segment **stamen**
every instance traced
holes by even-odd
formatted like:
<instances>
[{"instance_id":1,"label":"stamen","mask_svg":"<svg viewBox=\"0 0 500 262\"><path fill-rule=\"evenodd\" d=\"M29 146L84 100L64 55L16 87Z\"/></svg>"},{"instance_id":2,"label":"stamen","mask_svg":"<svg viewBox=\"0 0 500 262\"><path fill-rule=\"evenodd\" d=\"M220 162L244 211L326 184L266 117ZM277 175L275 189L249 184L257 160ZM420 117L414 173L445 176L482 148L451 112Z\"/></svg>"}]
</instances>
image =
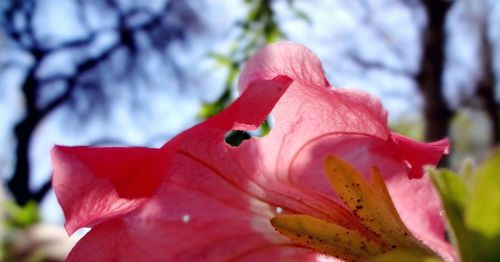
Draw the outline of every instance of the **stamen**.
<instances>
[{"instance_id":1,"label":"stamen","mask_svg":"<svg viewBox=\"0 0 500 262\"><path fill-rule=\"evenodd\" d=\"M408 251L417 256L439 258L436 254L411 234L402 221L393 203L379 170L375 166L371 171L373 183L369 184L366 180L356 169L346 162L333 156L327 156L325 163L325 173L332 187L342 201L349 209L353 215L352 228L347 228L331 221L327 221L307 215L286 215L280 214L283 210L276 207L277 216L271 219L271 223L276 230L293 241L322 253L351 261L365 260L394 250Z\"/></svg>"}]
</instances>

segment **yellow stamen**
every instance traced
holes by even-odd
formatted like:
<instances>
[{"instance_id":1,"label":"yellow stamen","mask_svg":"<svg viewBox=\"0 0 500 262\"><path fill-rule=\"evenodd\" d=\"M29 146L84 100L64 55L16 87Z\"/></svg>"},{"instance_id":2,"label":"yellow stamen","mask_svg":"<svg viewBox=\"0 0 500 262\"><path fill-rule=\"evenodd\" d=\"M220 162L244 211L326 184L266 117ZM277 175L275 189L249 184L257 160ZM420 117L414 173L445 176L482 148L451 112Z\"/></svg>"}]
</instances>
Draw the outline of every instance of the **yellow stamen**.
<instances>
[{"instance_id":1,"label":"yellow stamen","mask_svg":"<svg viewBox=\"0 0 500 262\"><path fill-rule=\"evenodd\" d=\"M327 222L307 215L279 215L271 219L271 223L277 231L298 243L317 250L322 253L347 260L352 260L354 261L371 257L384 252L384 248L366 238L358 232L347 229L332 223Z\"/></svg>"},{"instance_id":2,"label":"yellow stamen","mask_svg":"<svg viewBox=\"0 0 500 262\"><path fill-rule=\"evenodd\" d=\"M271 223L277 231L298 243L316 250L321 253L352 261L362 261L393 250L405 250L423 257L438 257L435 253L413 236L403 223L391 199L384 181L379 171L375 166L371 171L372 179L371 186L356 169L346 162L336 157L328 156L325 162L325 173L332 187L342 201L357 219L354 223L356 230L346 228L332 221L327 221L307 215L278 215L272 219Z\"/></svg>"}]
</instances>

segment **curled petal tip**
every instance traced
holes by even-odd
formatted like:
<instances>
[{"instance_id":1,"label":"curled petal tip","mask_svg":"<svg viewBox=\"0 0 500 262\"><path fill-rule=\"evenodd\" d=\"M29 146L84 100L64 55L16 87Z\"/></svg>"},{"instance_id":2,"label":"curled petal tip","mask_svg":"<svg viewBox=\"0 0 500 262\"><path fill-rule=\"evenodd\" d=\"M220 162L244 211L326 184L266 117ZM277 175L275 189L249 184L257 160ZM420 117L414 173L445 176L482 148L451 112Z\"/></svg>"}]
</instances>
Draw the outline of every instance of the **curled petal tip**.
<instances>
[{"instance_id":1,"label":"curled petal tip","mask_svg":"<svg viewBox=\"0 0 500 262\"><path fill-rule=\"evenodd\" d=\"M448 154L450 149L448 138L445 138L434 142L426 143L418 142L401 135L395 133L391 133L391 139L395 146L400 157L409 163L411 167L408 175L410 179L415 178L421 178L423 175L423 166L428 165L436 165L443 155Z\"/></svg>"}]
</instances>

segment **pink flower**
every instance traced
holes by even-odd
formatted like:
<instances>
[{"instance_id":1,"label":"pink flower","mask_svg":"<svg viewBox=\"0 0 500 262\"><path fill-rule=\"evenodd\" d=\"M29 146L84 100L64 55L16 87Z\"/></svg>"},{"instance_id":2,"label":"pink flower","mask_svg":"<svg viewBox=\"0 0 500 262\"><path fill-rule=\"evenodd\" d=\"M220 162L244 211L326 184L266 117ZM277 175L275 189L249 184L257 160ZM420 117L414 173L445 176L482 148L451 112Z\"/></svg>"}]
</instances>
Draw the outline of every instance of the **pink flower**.
<instances>
[{"instance_id":1,"label":"pink flower","mask_svg":"<svg viewBox=\"0 0 500 262\"><path fill-rule=\"evenodd\" d=\"M53 186L66 218L66 228L69 234L82 227L92 227L91 231L79 242L68 257L68 261L240 261L315 260L323 253L349 259L343 253L306 241L298 230L306 230L305 236L314 237L321 225L339 227L369 239L378 245L376 251L385 248L393 236L364 219L376 213L356 212L356 206L348 199L356 195L366 197L364 204L387 215L399 217L414 236L447 260L454 260L453 250L445 240L441 206L428 178L423 176L422 165L436 163L449 146L446 140L428 144L420 143L390 132L387 126L386 113L377 99L361 91L331 88L324 76L320 62L308 49L292 43L280 43L260 49L247 63L239 81L241 95L227 110L180 134L159 149L145 148L123 148L55 147L52 152L54 168ZM251 130L257 128L271 112L276 124L267 136L250 138L236 148L224 143L224 135L231 130ZM362 178L357 180L363 190L339 191L343 178L370 177L370 170L378 174L373 177L374 188L370 189ZM389 197L383 194L384 182L395 206L396 214ZM407 233L405 226L395 218L395 226ZM381 199L380 209L372 194ZM363 250L353 246L357 253ZM312 229L298 228L304 225Z\"/></svg>"}]
</instances>

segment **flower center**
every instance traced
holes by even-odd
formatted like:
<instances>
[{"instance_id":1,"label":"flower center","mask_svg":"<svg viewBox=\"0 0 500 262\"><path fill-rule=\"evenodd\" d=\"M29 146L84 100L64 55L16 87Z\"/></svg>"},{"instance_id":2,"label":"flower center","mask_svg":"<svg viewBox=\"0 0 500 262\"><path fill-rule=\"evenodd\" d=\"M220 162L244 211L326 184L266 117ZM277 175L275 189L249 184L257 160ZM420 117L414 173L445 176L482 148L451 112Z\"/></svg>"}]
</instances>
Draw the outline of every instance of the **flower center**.
<instances>
[{"instance_id":1,"label":"flower center","mask_svg":"<svg viewBox=\"0 0 500 262\"><path fill-rule=\"evenodd\" d=\"M375 166L371 171L371 184L353 167L343 160L329 155L325 162L325 173L332 187L345 205L352 213L356 219L353 223L356 229L348 229L331 221L327 221L307 215L300 214L288 215L278 215L271 219L271 223L276 230L293 241L324 254L350 261L363 261L395 250L408 252L417 257L438 257L434 252L411 234L402 221L391 199L382 176Z\"/></svg>"}]
</instances>

